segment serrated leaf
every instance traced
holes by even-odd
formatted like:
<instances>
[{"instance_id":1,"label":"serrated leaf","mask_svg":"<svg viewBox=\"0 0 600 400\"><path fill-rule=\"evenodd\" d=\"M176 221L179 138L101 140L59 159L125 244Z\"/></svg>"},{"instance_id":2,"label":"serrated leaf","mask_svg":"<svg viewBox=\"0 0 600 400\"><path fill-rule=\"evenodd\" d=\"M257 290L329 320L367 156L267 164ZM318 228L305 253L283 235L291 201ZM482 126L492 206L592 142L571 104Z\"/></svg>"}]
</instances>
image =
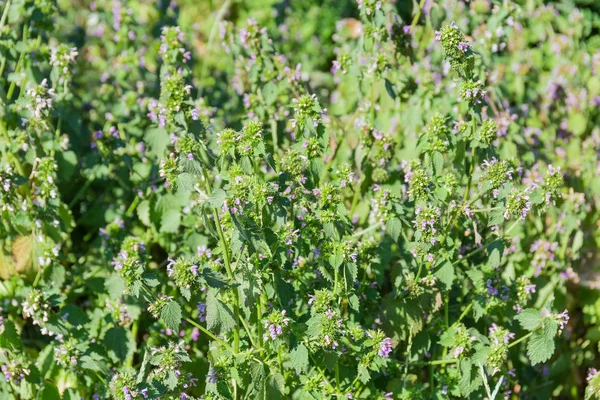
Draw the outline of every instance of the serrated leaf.
<instances>
[{"instance_id":1,"label":"serrated leaf","mask_svg":"<svg viewBox=\"0 0 600 400\"><path fill-rule=\"evenodd\" d=\"M450 261L444 261L440 268L438 268L434 274L444 286L444 290L449 290L452 286L455 275L454 267Z\"/></svg>"},{"instance_id":2,"label":"serrated leaf","mask_svg":"<svg viewBox=\"0 0 600 400\"><path fill-rule=\"evenodd\" d=\"M386 223L386 233L395 241L397 241L399 236L401 233L402 229L402 225L401 221L397 218L394 217L389 219Z\"/></svg>"},{"instance_id":3,"label":"serrated leaf","mask_svg":"<svg viewBox=\"0 0 600 400\"><path fill-rule=\"evenodd\" d=\"M194 175L185 172L178 175L177 174L176 183L177 189L190 191L194 190L194 187L197 181L197 179Z\"/></svg>"},{"instance_id":4,"label":"serrated leaf","mask_svg":"<svg viewBox=\"0 0 600 400\"><path fill-rule=\"evenodd\" d=\"M308 352L307 348L301 342L290 354L290 359L292 368L294 368L297 374L299 374L308 370L309 363L309 359Z\"/></svg>"},{"instance_id":5,"label":"serrated leaf","mask_svg":"<svg viewBox=\"0 0 600 400\"><path fill-rule=\"evenodd\" d=\"M365 384L369 382L371 378L370 374L367 368L361 363L359 363L357 372L359 381Z\"/></svg>"},{"instance_id":6,"label":"serrated leaf","mask_svg":"<svg viewBox=\"0 0 600 400\"><path fill-rule=\"evenodd\" d=\"M348 298L348 299L350 307L357 312L360 311L360 303L358 297L354 294Z\"/></svg>"},{"instance_id":7,"label":"serrated leaf","mask_svg":"<svg viewBox=\"0 0 600 400\"><path fill-rule=\"evenodd\" d=\"M164 322L166 326L174 331L177 331L181 322L182 317L182 313L180 305L175 301L170 301L161 309L160 319Z\"/></svg>"},{"instance_id":8,"label":"serrated leaf","mask_svg":"<svg viewBox=\"0 0 600 400\"><path fill-rule=\"evenodd\" d=\"M488 226L488 227L500 225L504 222L505 218L504 217L504 209L501 207L500 209L494 210L489 213Z\"/></svg>"},{"instance_id":9,"label":"serrated leaf","mask_svg":"<svg viewBox=\"0 0 600 400\"><path fill-rule=\"evenodd\" d=\"M229 307L221 301L217 299L212 291L208 292L206 300L206 314L207 328L220 334L232 329L235 325L235 319L233 313Z\"/></svg>"},{"instance_id":10,"label":"serrated leaf","mask_svg":"<svg viewBox=\"0 0 600 400\"><path fill-rule=\"evenodd\" d=\"M162 214L161 218L161 222L160 233L175 233L178 229L181 222L181 212L177 209L168 209Z\"/></svg>"},{"instance_id":11,"label":"serrated leaf","mask_svg":"<svg viewBox=\"0 0 600 400\"><path fill-rule=\"evenodd\" d=\"M202 277L209 286L215 288L221 288L227 286L227 281L225 277L220 273L210 268L204 268L201 273Z\"/></svg>"},{"instance_id":12,"label":"serrated leaf","mask_svg":"<svg viewBox=\"0 0 600 400\"><path fill-rule=\"evenodd\" d=\"M221 209L225 202L227 197L227 193L224 190L220 189L215 189L209 197L207 201L210 204L214 207L218 209Z\"/></svg>"},{"instance_id":13,"label":"serrated leaf","mask_svg":"<svg viewBox=\"0 0 600 400\"><path fill-rule=\"evenodd\" d=\"M456 329L451 327L451 328L443 332L438 343L443 346L448 348L453 347L455 343L456 333Z\"/></svg>"},{"instance_id":14,"label":"serrated leaf","mask_svg":"<svg viewBox=\"0 0 600 400\"><path fill-rule=\"evenodd\" d=\"M144 201L140 202L136 209L136 211L138 218L145 226L149 227L151 226L150 215L150 202L147 200L142 200Z\"/></svg>"},{"instance_id":15,"label":"serrated leaf","mask_svg":"<svg viewBox=\"0 0 600 400\"><path fill-rule=\"evenodd\" d=\"M488 246L487 250L489 255L488 260L488 266L495 269L495 268L499 267L501 260L501 256L505 247L501 241L495 241Z\"/></svg>"},{"instance_id":16,"label":"serrated leaf","mask_svg":"<svg viewBox=\"0 0 600 400\"><path fill-rule=\"evenodd\" d=\"M119 326L120 327L113 327L106 332L103 343L107 349L109 355L114 362L123 362L128 358L129 354L133 353L135 344L131 335L124 328Z\"/></svg>"},{"instance_id":17,"label":"serrated leaf","mask_svg":"<svg viewBox=\"0 0 600 400\"><path fill-rule=\"evenodd\" d=\"M342 270L344 279L345 289L347 291L353 286L355 281L357 280L358 270L357 266L355 263L351 262L346 262L348 263L345 263Z\"/></svg>"},{"instance_id":18,"label":"serrated leaf","mask_svg":"<svg viewBox=\"0 0 600 400\"><path fill-rule=\"evenodd\" d=\"M161 282L157 279L156 274L152 273L147 273L143 275L143 280L146 285L150 287L155 287L159 285L160 283Z\"/></svg>"},{"instance_id":19,"label":"serrated leaf","mask_svg":"<svg viewBox=\"0 0 600 400\"><path fill-rule=\"evenodd\" d=\"M551 358L555 349L554 338L558 330L558 326L556 322L548 319L544 320L544 327L538 331L535 332L529 340L527 347L527 354L533 365L545 362Z\"/></svg>"},{"instance_id":20,"label":"serrated leaf","mask_svg":"<svg viewBox=\"0 0 600 400\"><path fill-rule=\"evenodd\" d=\"M103 374L108 374L108 367L106 362L102 356L95 352L91 352L91 353L83 355L80 359L79 366L80 364L82 368L86 369L99 372Z\"/></svg>"},{"instance_id":21,"label":"serrated leaf","mask_svg":"<svg viewBox=\"0 0 600 400\"><path fill-rule=\"evenodd\" d=\"M339 267L343 262L343 257L339 251L334 251L336 252L329 257L329 262L331 266L335 269L338 269Z\"/></svg>"},{"instance_id":22,"label":"serrated leaf","mask_svg":"<svg viewBox=\"0 0 600 400\"><path fill-rule=\"evenodd\" d=\"M534 330L539 327L542 321L542 317L539 310L531 308L526 309L521 311L515 318L519 323L523 329L530 331Z\"/></svg>"},{"instance_id":23,"label":"serrated leaf","mask_svg":"<svg viewBox=\"0 0 600 400\"><path fill-rule=\"evenodd\" d=\"M144 137L145 143L149 144L150 153L155 156L161 157L164 153L166 149L170 142L170 138L168 132L163 128L154 128L146 131Z\"/></svg>"}]
</instances>

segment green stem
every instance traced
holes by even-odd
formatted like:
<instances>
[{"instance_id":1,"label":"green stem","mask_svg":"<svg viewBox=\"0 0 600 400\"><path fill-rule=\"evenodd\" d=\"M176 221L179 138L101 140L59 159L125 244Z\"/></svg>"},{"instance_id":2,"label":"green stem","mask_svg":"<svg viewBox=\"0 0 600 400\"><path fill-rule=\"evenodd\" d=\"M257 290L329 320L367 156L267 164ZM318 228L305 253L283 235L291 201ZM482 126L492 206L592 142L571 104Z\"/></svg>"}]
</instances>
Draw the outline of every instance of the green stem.
<instances>
[{"instance_id":1,"label":"green stem","mask_svg":"<svg viewBox=\"0 0 600 400\"><path fill-rule=\"evenodd\" d=\"M59 115L57 123L57 127L55 131L55 138L57 143L60 136L60 132L62 123L62 117L60 116ZM52 150L50 152L50 156L53 157L54 157L55 153L55 149L53 147Z\"/></svg>"},{"instance_id":2,"label":"green stem","mask_svg":"<svg viewBox=\"0 0 600 400\"><path fill-rule=\"evenodd\" d=\"M519 221L520 223L521 221L522 220L518 219L505 231L505 234L508 234L514 227L518 225Z\"/></svg>"},{"instance_id":3,"label":"green stem","mask_svg":"<svg viewBox=\"0 0 600 400\"><path fill-rule=\"evenodd\" d=\"M43 272L43 268L40 268L42 267L38 265L38 271L35 278L32 287L33 285L33 288L37 287L41 278Z\"/></svg>"},{"instance_id":4,"label":"green stem","mask_svg":"<svg viewBox=\"0 0 600 400\"><path fill-rule=\"evenodd\" d=\"M357 205L359 200L361 184L360 179L355 186L354 190L354 194L350 210L349 217L352 218Z\"/></svg>"},{"instance_id":5,"label":"green stem","mask_svg":"<svg viewBox=\"0 0 600 400\"><path fill-rule=\"evenodd\" d=\"M335 367L335 373L336 385L336 389L337 393L340 393L340 381L339 362L339 358L336 362Z\"/></svg>"},{"instance_id":6,"label":"green stem","mask_svg":"<svg viewBox=\"0 0 600 400\"><path fill-rule=\"evenodd\" d=\"M252 334L251 334L249 326L247 322L244 318L240 316L240 321L242 324L248 336L251 343L254 348L259 348L263 346L261 345L257 346L255 341L253 338ZM261 323L257 324L260 325L260 324Z\"/></svg>"},{"instance_id":7,"label":"green stem","mask_svg":"<svg viewBox=\"0 0 600 400\"><path fill-rule=\"evenodd\" d=\"M410 363L411 366L421 366L438 365L442 365L453 364L458 363L459 359L444 359L440 360L436 360L432 361L420 362Z\"/></svg>"},{"instance_id":8,"label":"green stem","mask_svg":"<svg viewBox=\"0 0 600 400\"><path fill-rule=\"evenodd\" d=\"M126 217L130 217L133 213L140 202L141 200L140 195L139 197L136 193L133 201L127 210L125 215Z\"/></svg>"},{"instance_id":9,"label":"green stem","mask_svg":"<svg viewBox=\"0 0 600 400\"><path fill-rule=\"evenodd\" d=\"M417 12L413 18L411 25L411 34L414 30L414 29L416 26L421 15L421 13L425 3L425 0L421 0L419 4Z\"/></svg>"},{"instance_id":10,"label":"green stem","mask_svg":"<svg viewBox=\"0 0 600 400\"><path fill-rule=\"evenodd\" d=\"M189 318L185 318L185 322L186 321L204 333L212 339L223 346L231 350L233 350L230 345L225 342L214 335L209 331L201 325Z\"/></svg>"},{"instance_id":11,"label":"green stem","mask_svg":"<svg viewBox=\"0 0 600 400\"><path fill-rule=\"evenodd\" d=\"M200 87L198 91L198 99L202 94L204 85L202 85L204 77L208 68L207 62L209 58L208 56L212 48L213 43L216 32L221 20L222 20L231 3L231 0L226 0L221 7L218 12L215 18L212 26L207 43L206 49L206 53L204 57L204 61L202 66L199 80L200 84Z\"/></svg>"},{"instance_id":12,"label":"green stem","mask_svg":"<svg viewBox=\"0 0 600 400\"><path fill-rule=\"evenodd\" d=\"M14 73L16 74L20 72L20 68L21 69L24 62L25 50L23 50L20 54ZM7 93L7 102L11 100L16 85L16 81L12 81L11 84ZM28 25L24 25L23 30L23 34L22 41L23 43L27 39L28 31Z\"/></svg>"},{"instance_id":13,"label":"green stem","mask_svg":"<svg viewBox=\"0 0 600 400\"><path fill-rule=\"evenodd\" d=\"M473 303L469 303L465 309L461 314L457 320L457 321L454 322L452 326L454 327L455 326L463 319L472 308L473 307Z\"/></svg>"},{"instance_id":14,"label":"green stem","mask_svg":"<svg viewBox=\"0 0 600 400\"><path fill-rule=\"evenodd\" d=\"M0 32L4 26L8 13L11 4L11 0L7 0L2 16L0 20Z\"/></svg>"},{"instance_id":15,"label":"green stem","mask_svg":"<svg viewBox=\"0 0 600 400\"><path fill-rule=\"evenodd\" d=\"M466 255L462 258L453 262L452 265L456 265L481 252L486 249L487 246L481 246ZM490 245L495 242L496 241L492 242L491 241Z\"/></svg>"},{"instance_id":16,"label":"green stem","mask_svg":"<svg viewBox=\"0 0 600 400\"><path fill-rule=\"evenodd\" d=\"M312 360L313 364L319 372L325 384L328 386L328 390L331 392L335 392L335 388L330 384L324 372L318 365L319 365L316 361L311 353L309 351L309 356Z\"/></svg>"},{"instance_id":17,"label":"green stem","mask_svg":"<svg viewBox=\"0 0 600 400\"><path fill-rule=\"evenodd\" d=\"M531 336L541 328L539 327L537 328L513 342L508 345L507 347L510 348L516 345L525 340Z\"/></svg>"},{"instance_id":18,"label":"green stem","mask_svg":"<svg viewBox=\"0 0 600 400\"><path fill-rule=\"evenodd\" d=\"M258 323L257 324L258 336L259 348L263 349L263 334L262 313L262 296L258 299L257 304L257 319ZM262 351L261 349L260 355L263 356Z\"/></svg>"},{"instance_id":19,"label":"green stem","mask_svg":"<svg viewBox=\"0 0 600 400\"><path fill-rule=\"evenodd\" d=\"M351 234L351 238L359 237L367 233L377 229L383 225L382 221L377 223L363 230L357 232L352 235Z\"/></svg>"},{"instance_id":20,"label":"green stem","mask_svg":"<svg viewBox=\"0 0 600 400\"><path fill-rule=\"evenodd\" d=\"M422 271L423 263L421 263L423 262L419 263L419 268L416 276L415 281L418 281L421 275ZM429 270L431 266L433 261L429 261L427 264L426 270Z\"/></svg>"},{"instance_id":21,"label":"green stem","mask_svg":"<svg viewBox=\"0 0 600 400\"><path fill-rule=\"evenodd\" d=\"M1 62L0 63L0 76L2 76L6 63L7 58L5 57L3 57Z\"/></svg>"},{"instance_id":22,"label":"green stem","mask_svg":"<svg viewBox=\"0 0 600 400\"><path fill-rule=\"evenodd\" d=\"M82 186L80 188L68 206L70 210L77 202L78 202L88 188L93 182L94 180L94 176L90 179L86 180L85 184Z\"/></svg>"},{"instance_id":23,"label":"green stem","mask_svg":"<svg viewBox=\"0 0 600 400\"><path fill-rule=\"evenodd\" d=\"M230 280L234 280L234 277L229 258L229 249L223 231L218 214L217 209L213 207L212 210L217 232L220 240L226 272ZM239 353L239 322L240 318L239 307L239 295L236 287L232 289L233 299L233 303L235 322L236 324L233 331L234 335L234 353ZM212 194L212 189L210 185L205 165L202 163L202 171L205 183L206 190L209 196Z\"/></svg>"},{"instance_id":24,"label":"green stem","mask_svg":"<svg viewBox=\"0 0 600 400\"><path fill-rule=\"evenodd\" d=\"M277 153L278 145L277 126L277 122L274 118L270 120L271 124L271 130L273 150L273 156L274 158Z\"/></svg>"}]
</instances>

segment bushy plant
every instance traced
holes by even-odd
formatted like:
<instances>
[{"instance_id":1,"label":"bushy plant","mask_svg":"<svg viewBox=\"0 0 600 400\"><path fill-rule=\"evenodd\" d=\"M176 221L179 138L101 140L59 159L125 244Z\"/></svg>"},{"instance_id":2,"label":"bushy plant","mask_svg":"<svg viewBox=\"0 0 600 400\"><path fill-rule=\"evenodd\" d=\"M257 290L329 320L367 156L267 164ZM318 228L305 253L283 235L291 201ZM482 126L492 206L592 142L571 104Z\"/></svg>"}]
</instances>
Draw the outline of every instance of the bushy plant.
<instances>
[{"instance_id":1,"label":"bushy plant","mask_svg":"<svg viewBox=\"0 0 600 400\"><path fill-rule=\"evenodd\" d=\"M104 1L3 0L0 24L0 213L0 335L0 396L9 399L251 399L600 398L600 312L598 264L600 180L600 65L597 10L564 2L419 1L266 2Z\"/></svg>"}]
</instances>

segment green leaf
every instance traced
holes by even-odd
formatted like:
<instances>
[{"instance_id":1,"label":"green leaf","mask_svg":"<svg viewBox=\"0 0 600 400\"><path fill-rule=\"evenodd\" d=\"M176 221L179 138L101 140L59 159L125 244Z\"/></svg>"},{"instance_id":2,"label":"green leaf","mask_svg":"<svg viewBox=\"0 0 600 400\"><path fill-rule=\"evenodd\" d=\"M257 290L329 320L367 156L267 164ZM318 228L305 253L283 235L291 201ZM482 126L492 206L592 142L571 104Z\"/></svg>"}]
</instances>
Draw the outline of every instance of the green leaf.
<instances>
[{"instance_id":1,"label":"green leaf","mask_svg":"<svg viewBox=\"0 0 600 400\"><path fill-rule=\"evenodd\" d=\"M154 128L146 131L145 135L144 140L149 146L151 154L158 157L162 157L170 142L170 138L168 132L163 128Z\"/></svg>"},{"instance_id":2,"label":"green leaf","mask_svg":"<svg viewBox=\"0 0 600 400\"><path fill-rule=\"evenodd\" d=\"M369 382L371 378L370 374L367 368L361 363L359 363L357 372L358 376L358 379L364 384L365 384Z\"/></svg>"},{"instance_id":3,"label":"green leaf","mask_svg":"<svg viewBox=\"0 0 600 400\"><path fill-rule=\"evenodd\" d=\"M174 371L173 370L169 370L166 377L163 382L165 386L171 390L175 389L177 385L178 381L178 379Z\"/></svg>"},{"instance_id":4,"label":"green leaf","mask_svg":"<svg viewBox=\"0 0 600 400\"><path fill-rule=\"evenodd\" d=\"M535 332L529 340L527 347L527 354L533 365L545 362L551 358L555 350L554 337L557 335L558 325L555 321L548 319L544 320L544 327L538 331Z\"/></svg>"},{"instance_id":5,"label":"green leaf","mask_svg":"<svg viewBox=\"0 0 600 400\"><path fill-rule=\"evenodd\" d=\"M357 312L360 311L360 304L358 298L355 294L351 295L348 300L350 307Z\"/></svg>"},{"instance_id":6,"label":"green leaf","mask_svg":"<svg viewBox=\"0 0 600 400\"><path fill-rule=\"evenodd\" d=\"M437 152L433 152L432 157L432 161L434 169L436 173L436 174L440 174L442 171L444 162L443 155L439 152L435 151Z\"/></svg>"},{"instance_id":7,"label":"green leaf","mask_svg":"<svg viewBox=\"0 0 600 400\"><path fill-rule=\"evenodd\" d=\"M235 325L235 321L233 313L229 307L221 301L217 299L212 291L208 292L206 300L206 314L207 328L220 334L232 329Z\"/></svg>"},{"instance_id":8,"label":"green leaf","mask_svg":"<svg viewBox=\"0 0 600 400\"><path fill-rule=\"evenodd\" d=\"M528 308L521 311L515 318L520 324L522 328L531 331L537 329L540 325L542 321L542 317L540 313L537 309L532 308Z\"/></svg>"},{"instance_id":9,"label":"green leaf","mask_svg":"<svg viewBox=\"0 0 600 400\"><path fill-rule=\"evenodd\" d=\"M44 382L44 387L40 394L39 400L60 400L61 398L58 388L53 384L50 382Z\"/></svg>"},{"instance_id":10,"label":"green leaf","mask_svg":"<svg viewBox=\"0 0 600 400\"><path fill-rule=\"evenodd\" d=\"M397 96L396 92L395 91L394 86L386 77L385 82L385 88L387 93L393 101L394 100L395 100Z\"/></svg>"},{"instance_id":11,"label":"green leaf","mask_svg":"<svg viewBox=\"0 0 600 400\"><path fill-rule=\"evenodd\" d=\"M191 191L194 190L194 186L197 182L197 178L193 175L189 173L185 172L180 174L179 174L176 179L176 185L178 189L183 190Z\"/></svg>"},{"instance_id":12,"label":"green leaf","mask_svg":"<svg viewBox=\"0 0 600 400\"><path fill-rule=\"evenodd\" d=\"M212 192L212 193L207 200L209 204L218 209L222 208L227 197L227 193L223 190L221 189L217 189Z\"/></svg>"},{"instance_id":13,"label":"green leaf","mask_svg":"<svg viewBox=\"0 0 600 400\"><path fill-rule=\"evenodd\" d=\"M60 178L64 181L68 181L72 178L74 174L77 169L77 157L74 151L61 151L56 154L56 160L58 165Z\"/></svg>"},{"instance_id":14,"label":"green leaf","mask_svg":"<svg viewBox=\"0 0 600 400\"><path fill-rule=\"evenodd\" d=\"M345 263L342 270L344 279L345 289L347 291L352 287L357 279L358 271L357 265L355 263L351 262L346 262L348 263Z\"/></svg>"},{"instance_id":15,"label":"green leaf","mask_svg":"<svg viewBox=\"0 0 600 400\"><path fill-rule=\"evenodd\" d=\"M133 354L135 343L132 338L131 333L127 332L124 328L119 326L120 327L113 327L107 331L104 337L104 344L108 352L108 354L114 362L123 362L128 358L129 354Z\"/></svg>"},{"instance_id":16,"label":"green leaf","mask_svg":"<svg viewBox=\"0 0 600 400\"><path fill-rule=\"evenodd\" d=\"M22 348L22 344L21 339L17 331L14 323L5 317L4 322L4 329L0 337L0 348L3 348L13 350L19 350Z\"/></svg>"},{"instance_id":17,"label":"green leaf","mask_svg":"<svg viewBox=\"0 0 600 400\"><path fill-rule=\"evenodd\" d=\"M178 330L182 317L182 311L180 305L175 301L169 301L163 308L161 311L160 317L167 327L175 331Z\"/></svg>"},{"instance_id":18,"label":"green leaf","mask_svg":"<svg viewBox=\"0 0 600 400\"><path fill-rule=\"evenodd\" d=\"M210 268L204 268L201 273L201 275L204 280L210 287L215 288L221 288L227 286L227 281L224 275Z\"/></svg>"},{"instance_id":19,"label":"green leaf","mask_svg":"<svg viewBox=\"0 0 600 400\"><path fill-rule=\"evenodd\" d=\"M495 241L488 246L487 251L489 255L488 264L491 268L495 268L499 267L501 260L501 256L504 250L504 244L500 241Z\"/></svg>"},{"instance_id":20,"label":"green leaf","mask_svg":"<svg viewBox=\"0 0 600 400\"><path fill-rule=\"evenodd\" d=\"M501 207L500 209L494 210L489 213L489 217L487 227L493 226L500 225L505 221L504 214L504 209Z\"/></svg>"},{"instance_id":21,"label":"green leaf","mask_svg":"<svg viewBox=\"0 0 600 400\"><path fill-rule=\"evenodd\" d=\"M455 328L451 328L443 332L438 343L443 346L448 348L453 347L455 343L456 334L456 330Z\"/></svg>"},{"instance_id":22,"label":"green leaf","mask_svg":"<svg viewBox=\"0 0 600 400\"><path fill-rule=\"evenodd\" d=\"M143 275L143 280L146 285L150 287L155 287L159 285L160 283L161 282L157 279L156 274L152 273L147 273Z\"/></svg>"},{"instance_id":23,"label":"green leaf","mask_svg":"<svg viewBox=\"0 0 600 400\"><path fill-rule=\"evenodd\" d=\"M290 354L291 365L295 370L298 375L302 372L307 372L309 364L309 360L308 351L306 347L301 342Z\"/></svg>"},{"instance_id":24,"label":"green leaf","mask_svg":"<svg viewBox=\"0 0 600 400\"><path fill-rule=\"evenodd\" d=\"M151 226L150 215L150 202L147 200L142 200L144 201L140 202L136 209L136 211L138 218L145 226L149 227Z\"/></svg>"},{"instance_id":25,"label":"green leaf","mask_svg":"<svg viewBox=\"0 0 600 400\"><path fill-rule=\"evenodd\" d=\"M335 269L338 269L343 262L343 257L341 254L341 252L336 250L334 254L332 254L329 258L329 262L331 266Z\"/></svg>"},{"instance_id":26,"label":"green leaf","mask_svg":"<svg viewBox=\"0 0 600 400\"><path fill-rule=\"evenodd\" d=\"M161 219L161 225L160 232L165 233L175 233L178 229L181 222L181 212L177 209L168 209L162 214Z\"/></svg>"},{"instance_id":27,"label":"green leaf","mask_svg":"<svg viewBox=\"0 0 600 400\"><path fill-rule=\"evenodd\" d=\"M487 300L483 295L476 295L473 301L473 317L476 323L485 313Z\"/></svg>"},{"instance_id":28,"label":"green leaf","mask_svg":"<svg viewBox=\"0 0 600 400\"><path fill-rule=\"evenodd\" d=\"M584 235L582 230L578 230L575 235L572 246L572 254L577 254L582 247L584 239Z\"/></svg>"},{"instance_id":29,"label":"green leaf","mask_svg":"<svg viewBox=\"0 0 600 400\"><path fill-rule=\"evenodd\" d=\"M266 83L262 89L262 94L266 104L270 105L274 103L276 99L278 94L277 87L275 83L271 81L270 81Z\"/></svg>"},{"instance_id":30,"label":"green leaf","mask_svg":"<svg viewBox=\"0 0 600 400\"><path fill-rule=\"evenodd\" d=\"M441 266L434 274L444 286L444 290L449 290L452 286L455 275L454 267L450 261L445 261Z\"/></svg>"},{"instance_id":31,"label":"green leaf","mask_svg":"<svg viewBox=\"0 0 600 400\"><path fill-rule=\"evenodd\" d=\"M397 218L393 217L386 222L386 233L395 241L397 241L399 236L401 233L402 229L402 225L401 221Z\"/></svg>"},{"instance_id":32,"label":"green leaf","mask_svg":"<svg viewBox=\"0 0 600 400\"><path fill-rule=\"evenodd\" d=\"M90 370L99 372L102 374L108 374L108 367L103 357L97 353L91 351L91 353L83 355L80 360L80 364L82 368Z\"/></svg>"}]
</instances>

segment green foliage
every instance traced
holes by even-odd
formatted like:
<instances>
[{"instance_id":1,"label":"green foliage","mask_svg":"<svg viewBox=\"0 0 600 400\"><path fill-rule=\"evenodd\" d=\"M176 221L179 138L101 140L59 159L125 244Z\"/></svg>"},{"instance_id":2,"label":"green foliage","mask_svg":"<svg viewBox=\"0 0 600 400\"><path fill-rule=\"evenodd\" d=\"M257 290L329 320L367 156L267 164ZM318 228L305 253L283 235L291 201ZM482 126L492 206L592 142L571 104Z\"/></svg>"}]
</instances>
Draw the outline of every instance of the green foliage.
<instances>
[{"instance_id":1,"label":"green foliage","mask_svg":"<svg viewBox=\"0 0 600 400\"><path fill-rule=\"evenodd\" d=\"M13 399L359 399L500 398L600 398L600 374L594 367L600 351L600 304L598 297L600 99L599 10L590 2L388 1L180 1L101 0L74 5L64 0L10 0L0 3L0 398Z\"/></svg>"}]
</instances>

